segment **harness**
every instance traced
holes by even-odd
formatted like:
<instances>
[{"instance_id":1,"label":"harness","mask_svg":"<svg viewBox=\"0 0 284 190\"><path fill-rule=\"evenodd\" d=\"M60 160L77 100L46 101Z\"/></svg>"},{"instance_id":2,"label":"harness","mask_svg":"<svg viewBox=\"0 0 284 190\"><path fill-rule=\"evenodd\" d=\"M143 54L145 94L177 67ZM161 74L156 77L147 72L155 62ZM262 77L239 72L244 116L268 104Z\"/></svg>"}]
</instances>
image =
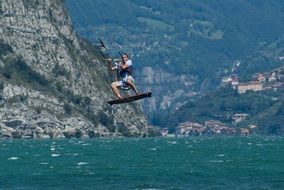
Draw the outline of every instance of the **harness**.
<instances>
[{"instance_id":1,"label":"harness","mask_svg":"<svg viewBox=\"0 0 284 190\"><path fill-rule=\"evenodd\" d=\"M119 74L121 78L124 78L128 76L129 75L134 76L132 75L133 73L133 69L132 65L130 66L126 69L122 69Z\"/></svg>"},{"instance_id":2,"label":"harness","mask_svg":"<svg viewBox=\"0 0 284 190\"><path fill-rule=\"evenodd\" d=\"M130 78L131 76L131 79L134 83L134 79L132 74L133 68L131 64L129 67L125 69L121 69L121 71L119 73L120 77L122 80L121 79L122 84L121 88L124 90L128 90L130 89L130 85L129 87L126 82L129 76Z\"/></svg>"}]
</instances>

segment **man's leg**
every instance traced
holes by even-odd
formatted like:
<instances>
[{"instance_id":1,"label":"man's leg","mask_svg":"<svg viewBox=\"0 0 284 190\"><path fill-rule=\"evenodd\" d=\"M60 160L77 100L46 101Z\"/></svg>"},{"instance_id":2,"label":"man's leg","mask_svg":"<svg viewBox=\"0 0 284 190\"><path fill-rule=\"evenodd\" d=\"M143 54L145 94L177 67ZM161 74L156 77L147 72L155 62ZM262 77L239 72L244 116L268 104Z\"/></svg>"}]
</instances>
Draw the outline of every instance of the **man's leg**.
<instances>
[{"instance_id":1,"label":"man's leg","mask_svg":"<svg viewBox=\"0 0 284 190\"><path fill-rule=\"evenodd\" d=\"M131 79L127 79L127 83L126 81L127 85L129 85L132 90L137 94L135 95L139 95L139 93L135 85Z\"/></svg>"},{"instance_id":2,"label":"man's leg","mask_svg":"<svg viewBox=\"0 0 284 190\"><path fill-rule=\"evenodd\" d=\"M111 85L112 90L119 99L123 98L120 94L118 87L119 89L120 85L120 84L117 80L115 83L114 81Z\"/></svg>"}]
</instances>

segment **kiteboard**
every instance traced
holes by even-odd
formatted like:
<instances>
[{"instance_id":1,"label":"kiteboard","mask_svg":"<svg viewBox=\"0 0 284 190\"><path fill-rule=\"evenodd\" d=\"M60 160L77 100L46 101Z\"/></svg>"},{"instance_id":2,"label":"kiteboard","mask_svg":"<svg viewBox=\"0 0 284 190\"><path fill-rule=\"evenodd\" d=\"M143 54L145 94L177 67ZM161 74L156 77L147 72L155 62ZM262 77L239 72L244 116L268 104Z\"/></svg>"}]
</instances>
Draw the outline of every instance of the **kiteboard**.
<instances>
[{"instance_id":1,"label":"kiteboard","mask_svg":"<svg viewBox=\"0 0 284 190\"><path fill-rule=\"evenodd\" d=\"M133 96L126 97L119 99L108 101L107 103L111 105L118 104L120 104L129 102L138 101L136 100L142 99L147 97L151 97L152 95L152 93L150 92L146 92L148 93L144 93Z\"/></svg>"}]
</instances>

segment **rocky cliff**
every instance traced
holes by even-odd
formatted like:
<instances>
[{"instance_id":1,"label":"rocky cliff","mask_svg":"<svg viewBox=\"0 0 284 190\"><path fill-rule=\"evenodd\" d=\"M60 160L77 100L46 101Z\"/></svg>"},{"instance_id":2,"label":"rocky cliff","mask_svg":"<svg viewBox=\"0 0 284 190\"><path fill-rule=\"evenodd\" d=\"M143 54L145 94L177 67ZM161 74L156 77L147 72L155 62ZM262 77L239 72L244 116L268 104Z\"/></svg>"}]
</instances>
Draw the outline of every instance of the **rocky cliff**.
<instances>
[{"instance_id":1,"label":"rocky cliff","mask_svg":"<svg viewBox=\"0 0 284 190\"><path fill-rule=\"evenodd\" d=\"M72 29L70 18L66 13L62 0L0 0L0 94L0 137L29 138L53 138L78 137L87 137L117 135L142 135L148 128L148 123L138 104L133 103L111 107L106 104L107 100L114 98L109 86L111 78L107 70L106 63L100 58L97 47L91 45L76 36Z\"/></svg>"}]
</instances>

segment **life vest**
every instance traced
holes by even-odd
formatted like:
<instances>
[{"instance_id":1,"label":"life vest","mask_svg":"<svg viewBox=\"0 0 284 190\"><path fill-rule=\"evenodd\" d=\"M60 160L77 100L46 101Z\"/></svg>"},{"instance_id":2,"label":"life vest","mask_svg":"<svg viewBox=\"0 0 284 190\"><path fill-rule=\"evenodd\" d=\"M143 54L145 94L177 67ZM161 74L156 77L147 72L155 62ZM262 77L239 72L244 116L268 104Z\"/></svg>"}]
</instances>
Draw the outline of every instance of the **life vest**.
<instances>
[{"instance_id":1,"label":"life vest","mask_svg":"<svg viewBox=\"0 0 284 190\"><path fill-rule=\"evenodd\" d=\"M121 78L123 78L127 76L127 75L131 75L133 78L133 68L132 64L130 65L125 69L121 69L119 74Z\"/></svg>"}]
</instances>

